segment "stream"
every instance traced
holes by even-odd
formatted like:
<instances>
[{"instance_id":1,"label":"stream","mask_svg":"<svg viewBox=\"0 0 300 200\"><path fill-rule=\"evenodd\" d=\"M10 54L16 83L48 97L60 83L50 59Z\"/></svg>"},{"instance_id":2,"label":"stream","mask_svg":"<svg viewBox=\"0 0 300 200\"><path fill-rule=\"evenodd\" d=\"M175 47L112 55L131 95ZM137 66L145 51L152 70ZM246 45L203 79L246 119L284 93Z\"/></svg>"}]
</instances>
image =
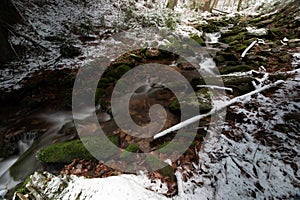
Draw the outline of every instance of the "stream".
<instances>
[{"instance_id":1,"label":"stream","mask_svg":"<svg viewBox=\"0 0 300 200\"><path fill-rule=\"evenodd\" d=\"M39 124L39 130L45 130L41 136L32 134L30 131L23 134L23 138L18 141L19 154L0 160L0 196L2 196L10 189L11 189L23 180L28 175L39 169L43 169L41 163L37 161L35 156L37 151L53 143L67 141L73 139L75 135L65 135L60 133L61 129L68 124L73 122L73 117L71 111L60 111L56 112L50 112L35 114L31 114L25 118L37 120ZM101 56L105 56L110 61L115 60L120 55L125 52L125 53L132 49L136 49L141 48L141 46L157 44L157 41L162 41L169 38L162 39L161 36L146 32L138 31L139 37L136 36L137 31L127 33L126 35L117 35L104 41L103 40L99 46L92 46L89 53L91 56L86 60L93 60L93 56L98 54L101 50ZM213 46L218 43L218 38L220 37L220 33L206 34L206 47L202 48L201 52L197 52L194 56L194 58L202 58L209 53L210 54L215 54L218 49ZM209 69L216 66L212 58L205 58L200 61L199 66L202 69ZM105 122L110 120L110 116L105 113L101 113L97 115L99 121ZM76 116L83 119L90 116L93 109L88 109L80 116ZM173 120L171 120L168 126L178 122ZM138 104L140 103L137 99L134 104ZM146 93L152 93L149 89ZM30 128L30 123L28 127L25 128ZM139 118L141 117L137 116L135 117Z\"/></svg>"}]
</instances>

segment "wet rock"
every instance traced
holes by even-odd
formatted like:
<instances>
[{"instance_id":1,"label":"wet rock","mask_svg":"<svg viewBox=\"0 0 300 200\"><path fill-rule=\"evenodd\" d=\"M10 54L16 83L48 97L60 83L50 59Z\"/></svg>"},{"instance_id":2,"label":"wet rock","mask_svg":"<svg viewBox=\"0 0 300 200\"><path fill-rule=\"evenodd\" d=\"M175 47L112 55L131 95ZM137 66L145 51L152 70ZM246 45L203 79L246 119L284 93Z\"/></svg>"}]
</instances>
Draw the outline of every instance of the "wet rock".
<instances>
[{"instance_id":1,"label":"wet rock","mask_svg":"<svg viewBox=\"0 0 300 200\"><path fill-rule=\"evenodd\" d=\"M11 156L16 155L19 153L18 144L16 143L7 142L3 142L3 144L0 140L0 158L7 158Z\"/></svg>"},{"instance_id":2,"label":"wet rock","mask_svg":"<svg viewBox=\"0 0 300 200\"><path fill-rule=\"evenodd\" d=\"M82 51L81 48L76 46L72 44L64 44L60 46L60 53L62 57L67 58L71 58L81 55Z\"/></svg>"},{"instance_id":3,"label":"wet rock","mask_svg":"<svg viewBox=\"0 0 300 200\"><path fill-rule=\"evenodd\" d=\"M238 59L238 57L233 53L226 51L219 51L221 52L217 52L217 56L221 56L227 61L237 61Z\"/></svg>"},{"instance_id":4,"label":"wet rock","mask_svg":"<svg viewBox=\"0 0 300 200\"><path fill-rule=\"evenodd\" d=\"M191 33L190 38L196 41L199 45L204 46L205 46L205 44L204 39L199 36L196 34L192 34Z\"/></svg>"}]
</instances>

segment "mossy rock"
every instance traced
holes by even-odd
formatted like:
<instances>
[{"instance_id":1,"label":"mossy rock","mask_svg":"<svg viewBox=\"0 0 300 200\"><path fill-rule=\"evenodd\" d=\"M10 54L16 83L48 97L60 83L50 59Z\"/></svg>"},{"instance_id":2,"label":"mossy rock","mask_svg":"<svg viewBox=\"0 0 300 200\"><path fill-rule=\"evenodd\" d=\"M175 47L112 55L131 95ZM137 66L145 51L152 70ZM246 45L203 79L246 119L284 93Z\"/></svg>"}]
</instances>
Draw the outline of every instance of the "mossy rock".
<instances>
[{"instance_id":1,"label":"mossy rock","mask_svg":"<svg viewBox=\"0 0 300 200\"><path fill-rule=\"evenodd\" d=\"M227 61L237 61L238 59L238 58L234 53L230 52L232 50L230 49L226 49L225 51L217 52L217 56L221 56Z\"/></svg>"},{"instance_id":2,"label":"mossy rock","mask_svg":"<svg viewBox=\"0 0 300 200\"><path fill-rule=\"evenodd\" d=\"M130 55L125 55L127 56L122 57L118 60L114 62L111 64L111 68L113 68L113 69L119 66L124 65L129 66L131 68L135 67L136 63L136 60L131 57Z\"/></svg>"},{"instance_id":3,"label":"mossy rock","mask_svg":"<svg viewBox=\"0 0 300 200\"><path fill-rule=\"evenodd\" d=\"M119 137L116 135L110 135L112 136L108 136L108 138L111 142L117 146L119 146Z\"/></svg>"},{"instance_id":4,"label":"mossy rock","mask_svg":"<svg viewBox=\"0 0 300 200\"><path fill-rule=\"evenodd\" d=\"M186 107L186 109L198 109L201 111L207 111L211 109L212 109L211 100L209 92L210 91L206 88L205 88L198 90L196 93L197 101L194 101L194 94L187 95L181 103L182 106ZM179 101L176 98L169 106L170 110L176 113L180 112L180 110L181 110Z\"/></svg>"},{"instance_id":5,"label":"mossy rock","mask_svg":"<svg viewBox=\"0 0 300 200\"><path fill-rule=\"evenodd\" d=\"M141 152L141 150L139 146L135 144L129 144L127 148L126 147L125 151L122 152L120 156L120 159L124 159L128 158L131 154L132 153L136 153Z\"/></svg>"},{"instance_id":6,"label":"mossy rock","mask_svg":"<svg viewBox=\"0 0 300 200\"><path fill-rule=\"evenodd\" d=\"M268 37L271 39L280 38L281 40L284 36L283 32L278 28L272 28L268 30Z\"/></svg>"},{"instance_id":7,"label":"mossy rock","mask_svg":"<svg viewBox=\"0 0 300 200\"><path fill-rule=\"evenodd\" d=\"M285 54L287 55L282 55L278 57L278 61L282 63L286 63L290 61L291 59L291 55L289 54Z\"/></svg>"},{"instance_id":8,"label":"mossy rock","mask_svg":"<svg viewBox=\"0 0 300 200\"><path fill-rule=\"evenodd\" d=\"M111 77L101 77L101 78L98 83L97 88L101 88L104 89L108 87L110 83L114 83L115 82L115 78Z\"/></svg>"},{"instance_id":9,"label":"mossy rock","mask_svg":"<svg viewBox=\"0 0 300 200\"><path fill-rule=\"evenodd\" d=\"M201 25L200 28L203 32L210 33L218 32L220 29L220 27L216 24L212 23L214 22L209 22L211 23Z\"/></svg>"},{"instance_id":10,"label":"mossy rock","mask_svg":"<svg viewBox=\"0 0 300 200\"><path fill-rule=\"evenodd\" d=\"M130 54L130 57L137 61L141 62L143 58L142 57L142 56L135 54Z\"/></svg>"},{"instance_id":11,"label":"mossy rock","mask_svg":"<svg viewBox=\"0 0 300 200\"><path fill-rule=\"evenodd\" d=\"M244 83L251 84L255 79L253 77L247 76L226 76L222 78L225 87L234 86L238 86ZM204 85L205 83L204 79L201 77L199 78L194 78L191 82L192 87L196 89L197 87L195 86L200 85ZM210 78L210 77L205 77L206 80L209 80ZM215 79L215 77L211 77L212 78L210 79Z\"/></svg>"},{"instance_id":12,"label":"mossy rock","mask_svg":"<svg viewBox=\"0 0 300 200\"><path fill-rule=\"evenodd\" d=\"M71 58L81 55L82 51L80 50L82 49L71 44L64 44L60 46L60 53L62 57L67 58Z\"/></svg>"},{"instance_id":13,"label":"mossy rock","mask_svg":"<svg viewBox=\"0 0 300 200\"><path fill-rule=\"evenodd\" d=\"M226 60L222 55L218 55L213 58L216 63L222 63L226 61Z\"/></svg>"},{"instance_id":14,"label":"mossy rock","mask_svg":"<svg viewBox=\"0 0 300 200\"><path fill-rule=\"evenodd\" d=\"M248 38L247 37L247 33L245 32L241 32L236 35L234 35L226 37L223 37L219 40L222 42L229 44L236 44L241 42L245 40L246 39L250 39Z\"/></svg>"},{"instance_id":15,"label":"mossy rock","mask_svg":"<svg viewBox=\"0 0 300 200\"><path fill-rule=\"evenodd\" d=\"M102 88L96 88L95 97L95 101L98 102L101 97L103 97L106 93L104 89Z\"/></svg>"},{"instance_id":16,"label":"mossy rock","mask_svg":"<svg viewBox=\"0 0 300 200\"><path fill-rule=\"evenodd\" d=\"M108 77L112 78L117 79L121 78L123 74L124 74L131 69L128 65L127 65L124 64L120 65L116 67L108 68L106 73L104 75L105 78L109 78Z\"/></svg>"},{"instance_id":17,"label":"mossy rock","mask_svg":"<svg viewBox=\"0 0 300 200\"><path fill-rule=\"evenodd\" d=\"M221 36L220 41L224 40L223 39L228 37L237 35L241 33L241 32L245 32L246 31L238 27L234 28L233 30L226 32L222 33Z\"/></svg>"},{"instance_id":18,"label":"mossy rock","mask_svg":"<svg viewBox=\"0 0 300 200\"><path fill-rule=\"evenodd\" d=\"M242 84L238 86L239 93L240 95L245 94L254 90L255 89L253 85L254 84L248 83L242 83Z\"/></svg>"},{"instance_id":19,"label":"mossy rock","mask_svg":"<svg viewBox=\"0 0 300 200\"><path fill-rule=\"evenodd\" d=\"M195 40L199 45L204 46L205 46L205 42L204 42L203 38L202 38L196 34L191 34L189 35L191 39Z\"/></svg>"},{"instance_id":20,"label":"mossy rock","mask_svg":"<svg viewBox=\"0 0 300 200\"><path fill-rule=\"evenodd\" d=\"M245 65L239 65L235 66L226 66L219 69L220 73L223 74L227 74L237 72L244 72L249 71L253 69L251 66Z\"/></svg>"},{"instance_id":21,"label":"mossy rock","mask_svg":"<svg viewBox=\"0 0 300 200\"><path fill-rule=\"evenodd\" d=\"M69 163L76 158L89 160L90 159L94 159L94 156L88 151L84 145L81 140L83 140L85 144L88 144L90 148L89 149L93 151L93 153L98 159L102 159L104 160L109 158L115 154L116 149L113 148L111 144L109 144L107 139L94 136L89 136L91 137L86 137L66 142L57 143L46 147L43 149L39 150L36 156L39 161L46 163Z\"/></svg>"},{"instance_id":22,"label":"mossy rock","mask_svg":"<svg viewBox=\"0 0 300 200\"><path fill-rule=\"evenodd\" d=\"M242 52L249 46L242 44L236 44L234 47L237 52Z\"/></svg>"},{"instance_id":23,"label":"mossy rock","mask_svg":"<svg viewBox=\"0 0 300 200\"><path fill-rule=\"evenodd\" d=\"M248 76L242 76L238 77L234 76L226 76L228 77L223 77L223 81L225 86L234 85L239 85L243 83L250 83L254 80L256 80L252 77Z\"/></svg>"},{"instance_id":24,"label":"mossy rock","mask_svg":"<svg viewBox=\"0 0 300 200\"><path fill-rule=\"evenodd\" d=\"M249 23L254 24L255 24L261 21L263 19L260 17L256 17L258 18L251 19L249 22Z\"/></svg>"}]
</instances>

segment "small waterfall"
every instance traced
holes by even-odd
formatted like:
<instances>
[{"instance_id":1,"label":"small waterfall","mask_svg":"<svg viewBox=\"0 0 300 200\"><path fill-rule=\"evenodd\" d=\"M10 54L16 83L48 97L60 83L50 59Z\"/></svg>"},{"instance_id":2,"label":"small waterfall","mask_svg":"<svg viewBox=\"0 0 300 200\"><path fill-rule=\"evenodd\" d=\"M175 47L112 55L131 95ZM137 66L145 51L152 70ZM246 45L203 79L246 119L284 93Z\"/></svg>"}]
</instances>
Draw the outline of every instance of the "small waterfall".
<instances>
[{"instance_id":1,"label":"small waterfall","mask_svg":"<svg viewBox=\"0 0 300 200\"><path fill-rule=\"evenodd\" d=\"M4 196L10 188L14 187L15 185L19 183L19 181L15 181L13 180L8 172L9 172L9 168L14 164L23 153L27 151L33 142L34 141L34 137L31 137L35 135L33 132L29 132L27 136L27 134L24 134L22 139L18 141L18 145L19 153L17 156L9 157L11 158L4 159L0 161L0 198Z\"/></svg>"}]
</instances>

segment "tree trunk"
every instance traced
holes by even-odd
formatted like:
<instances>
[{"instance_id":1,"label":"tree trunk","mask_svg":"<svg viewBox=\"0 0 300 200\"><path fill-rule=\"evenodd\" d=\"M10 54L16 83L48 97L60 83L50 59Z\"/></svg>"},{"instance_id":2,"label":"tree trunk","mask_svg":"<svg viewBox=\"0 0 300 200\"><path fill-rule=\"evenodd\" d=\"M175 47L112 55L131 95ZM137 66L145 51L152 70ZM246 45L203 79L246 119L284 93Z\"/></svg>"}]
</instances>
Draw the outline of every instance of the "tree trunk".
<instances>
[{"instance_id":1,"label":"tree trunk","mask_svg":"<svg viewBox=\"0 0 300 200\"><path fill-rule=\"evenodd\" d=\"M242 3L242 0L239 0L238 5L237 11L240 11Z\"/></svg>"},{"instance_id":2,"label":"tree trunk","mask_svg":"<svg viewBox=\"0 0 300 200\"><path fill-rule=\"evenodd\" d=\"M218 0L214 0L212 5L211 6L210 11L211 11L217 6L218 2Z\"/></svg>"},{"instance_id":3,"label":"tree trunk","mask_svg":"<svg viewBox=\"0 0 300 200\"><path fill-rule=\"evenodd\" d=\"M178 0L168 0L167 7L168 8L172 9L173 11L176 6L178 2Z\"/></svg>"},{"instance_id":4,"label":"tree trunk","mask_svg":"<svg viewBox=\"0 0 300 200\"><path fill-rule=\"evenodd\" d=\"M206 0L204 4L203 9L205 11L210 11L210 7L211 3L212 0Z\"/></svg>"}]
</instances>

